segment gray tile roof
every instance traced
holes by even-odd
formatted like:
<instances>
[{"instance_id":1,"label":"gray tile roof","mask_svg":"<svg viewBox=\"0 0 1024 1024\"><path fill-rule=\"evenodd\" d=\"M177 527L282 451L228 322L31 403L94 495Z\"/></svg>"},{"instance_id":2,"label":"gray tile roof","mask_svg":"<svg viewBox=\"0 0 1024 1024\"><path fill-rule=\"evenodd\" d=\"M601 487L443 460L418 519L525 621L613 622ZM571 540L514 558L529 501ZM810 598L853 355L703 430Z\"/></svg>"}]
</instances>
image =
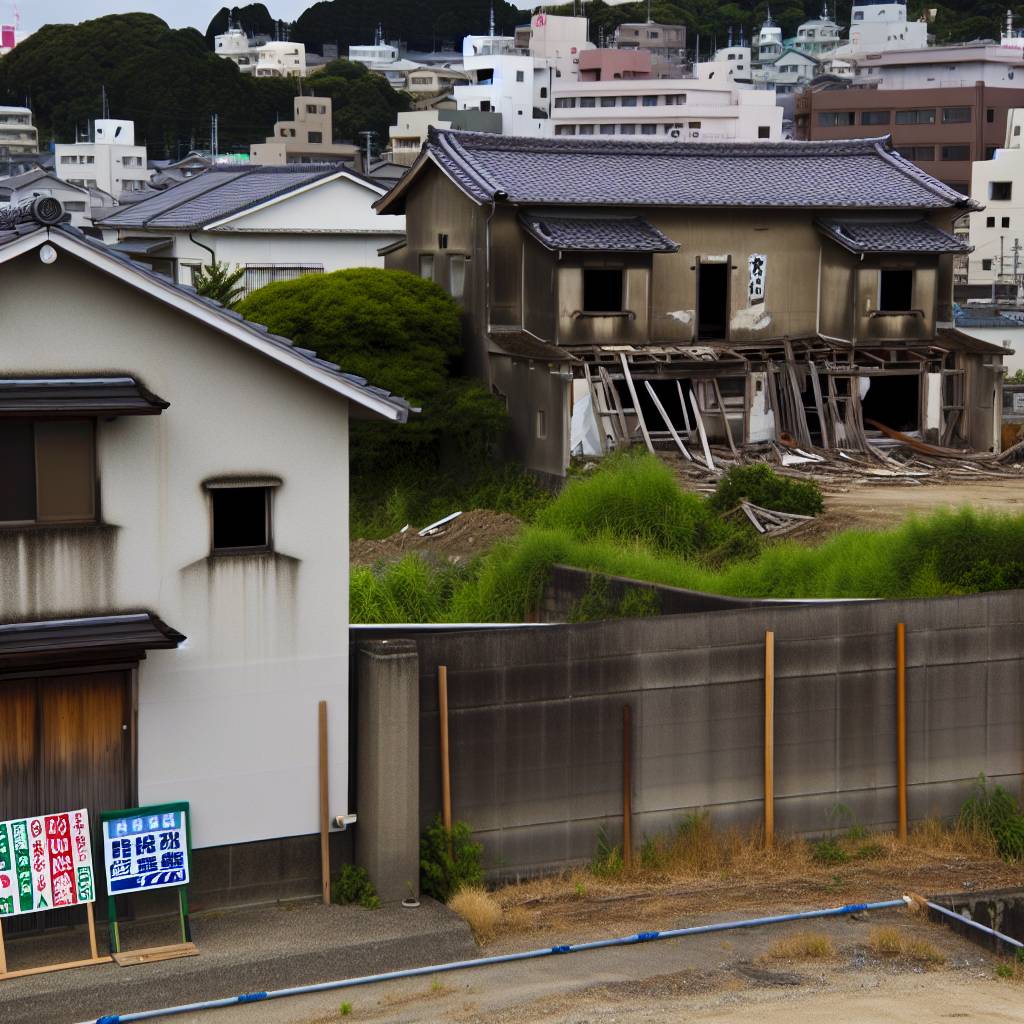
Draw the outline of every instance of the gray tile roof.
<instances>
[{"instance_id":1,"label":"gray tile roof","mask_svg":"<svg viewBox=\"0 0 1024 1024\"><path fill-rule=\"evenodd\" d=\"M816 223L820 231L853 253L970 253L974 247L924 220L900 221L877 221L820 219Z\"/></svg>"},{"instance_id":2,"label":"gray tile roof","mask_svg":"<svg viewBox=\"0 0 1024 1024\"><path fill-rule=\"evenodd\" d=\"M680 247L642 217L574 217L552 216L542 213L521 213L519 219L529 234L549 250L632 252L675 252Z\"/></svg>"},{"instance_id":3,"label":"gray tile roof","mask_svg":"<svg viewBox=\"0 0 1024 1024\"><path fill-rule=\"evenodd\" d=\"M69 224L62 224L48 229L35 223L22 223L9 230L0 230L0 249L33 232L41 233L40 243L45 240L47 230L51 238L63 233L117 262L141 277L182 292L205 306L213 317L229 320L259 335L267 342L291 351L326 375L344 382L357 391L394 407L399 422L405 422L412 408L406 400L370 383L363 377L343 371L338 365L317 356L315 352L296 346L290 339L271 333L265 325L246 320L241 314L197 293L193 288L177 283L83 232ZM351 415L359 415L357 398L353 403Z\"/></svg>"},{"instance_id":4,"label":"gray tile roof","mask_svg":"<svg viewBox=\"0 0 1024 1024\"><path fill-rule=\"evenodd\" d=\"M476 201L506 200L514 204L717 207L795 207L825 209L909 209L974 208L973 201L930 176L892 150L889 137L831 142L715 143L660 143L566 137L539 139L447 130L430 127L425 153L465 192ZM416 176L410 172L378 206L390 212L401 212L391 208Z\"/></svg>"},{"instance_id":5,"label":"gray tile roof","mask_svg":"<svg viewBox=\"0 0 1024 1024\"><path fill-rule=\"evenodd\" d=\"M150 228L157 229L195 229L224 218L343 170L338 165L285 165L220 168L214 167L200 175L189 178L127 208L117 210L102 221L104 227Z\"/></svg>"},{"instance_id":6,"label":"gray tile roof","mask_svg":"<svg viewBox=\"0 0 1024 1024\"><path fill-rule=\"evenodd\" d=\"M525 331L512 329L506 330L493 330L488 335L491 351L518 356L544 362L574 362L578 359L565 349L541 339Z\"/></svg>"}]
</instances>

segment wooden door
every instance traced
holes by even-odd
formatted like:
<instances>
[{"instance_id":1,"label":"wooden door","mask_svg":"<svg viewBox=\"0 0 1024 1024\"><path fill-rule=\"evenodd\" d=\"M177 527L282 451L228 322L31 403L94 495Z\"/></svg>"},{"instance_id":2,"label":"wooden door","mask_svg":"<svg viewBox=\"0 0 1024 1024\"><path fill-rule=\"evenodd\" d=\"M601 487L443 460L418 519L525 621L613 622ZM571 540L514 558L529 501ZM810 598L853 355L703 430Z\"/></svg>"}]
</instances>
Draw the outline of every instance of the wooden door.
<instances>
[{"instance_id":1,"label":"wooden door","mask_svg":"<svg viewBox=\"0 0 1024 1024\"><path fill-rule=\"evenodd\" d=\"M101 671L0 680L0 820L86 807L89 813L95 853L100 811L130 806L133 797L132 732L129 671ZM73 923L80 911L60 911L39 915L27 915L4 923L6 934Z\"/></svg>"}]
</instances>

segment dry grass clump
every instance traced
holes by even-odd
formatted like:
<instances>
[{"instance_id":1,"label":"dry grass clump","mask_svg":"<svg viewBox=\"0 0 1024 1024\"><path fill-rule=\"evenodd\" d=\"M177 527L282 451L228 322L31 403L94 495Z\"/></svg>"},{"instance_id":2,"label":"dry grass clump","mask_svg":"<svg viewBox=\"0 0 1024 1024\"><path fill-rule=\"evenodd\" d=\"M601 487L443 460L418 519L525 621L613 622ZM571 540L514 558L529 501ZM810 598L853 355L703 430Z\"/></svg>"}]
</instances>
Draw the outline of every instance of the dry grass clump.
<instances>
[{"instance_id":1,"label":"dry grass clump","mask_svg":"<svg viewBox=\"0 0 1024 1024\"><path fill-rule=\"evenodd\" d=\"M482 945L491 941L500 934L528 930L532 921L530 913L523 907L513 904L505 906L495 895L481 887L469 886L461 889L450 898L447 905L468 923L477 941Z\"/></svg>"},{"instance_id":2,"label":"dry grass clump","mask_svg":"<svg viewBox=\"0 0 1024 1024\"><path fill-rule=\"evenodd\" d=\"M479 943L483 944L493 939L499 930L502 919L502 907L494 896L481 887L464 887L448 900L448 907L468 923Z\"/></svg>"},{"instance_id":3,"label":"dry grass clump","mask_svg":"<svg viewBox=\"0 0 1024 1024\"><path fill-rule=\"evenodd\" d=\"M881 927L873 930L870 934L868 942L869 949L877 956L898 958L936 966L946 963L946 955L934 945L926 940L909 935L895 927Z\"/></svg>"},{"instance_id":4,"label":"dry grass clump","mask_svg":"<svg viewBox=\"0 0 1024 1024\"><path fill-rule=\"evenodd\" d=\"M834 957L836 952L834 944L829 936L821 932L801 931L776 941L761 959L766 960L784 960L827 959Z\"/></svg>"}]
</instances>

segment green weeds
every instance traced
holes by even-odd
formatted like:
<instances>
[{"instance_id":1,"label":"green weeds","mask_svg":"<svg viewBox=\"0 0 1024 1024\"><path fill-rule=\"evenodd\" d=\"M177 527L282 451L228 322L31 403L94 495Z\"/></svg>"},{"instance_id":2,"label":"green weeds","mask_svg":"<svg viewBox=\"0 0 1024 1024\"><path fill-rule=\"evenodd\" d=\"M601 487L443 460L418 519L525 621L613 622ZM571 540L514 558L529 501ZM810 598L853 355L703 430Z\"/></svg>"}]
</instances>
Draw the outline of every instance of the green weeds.
<instances>
[{"instance_id":1,"label":"green weeds","mask_svg":"<svg viewBox=\"0 0 1024 1024\"><path fill-rule=\"evenodd\" d=\"M1000 858L1012 862L1024 860L1024 813L1014 798L1000 785L989 786L984 776L980 776L971 795L961 808L959 819L960 826L968 831L979 833L994 840Z\"/></svg>"}]
</instances>

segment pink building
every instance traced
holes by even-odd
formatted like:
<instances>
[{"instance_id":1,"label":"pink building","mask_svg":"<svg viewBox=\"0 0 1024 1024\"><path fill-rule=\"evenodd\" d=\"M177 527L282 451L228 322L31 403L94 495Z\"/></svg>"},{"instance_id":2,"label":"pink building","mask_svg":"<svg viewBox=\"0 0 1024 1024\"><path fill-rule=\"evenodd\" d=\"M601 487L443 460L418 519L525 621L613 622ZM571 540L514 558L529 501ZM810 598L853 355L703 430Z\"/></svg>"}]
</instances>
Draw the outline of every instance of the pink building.
<instances>
[{"instance_id":1,"label":"pink building","mask_svg":"<svg viewBox=\"0 0 1024 1024\"><path fill-rule=\"evenodd\" d=\"M652 58L649 51L641 50L596 49L582 52L579 56L579 81L600 81L646 79L654 77L652 69Z\"/></svg>"}]
</instances>

